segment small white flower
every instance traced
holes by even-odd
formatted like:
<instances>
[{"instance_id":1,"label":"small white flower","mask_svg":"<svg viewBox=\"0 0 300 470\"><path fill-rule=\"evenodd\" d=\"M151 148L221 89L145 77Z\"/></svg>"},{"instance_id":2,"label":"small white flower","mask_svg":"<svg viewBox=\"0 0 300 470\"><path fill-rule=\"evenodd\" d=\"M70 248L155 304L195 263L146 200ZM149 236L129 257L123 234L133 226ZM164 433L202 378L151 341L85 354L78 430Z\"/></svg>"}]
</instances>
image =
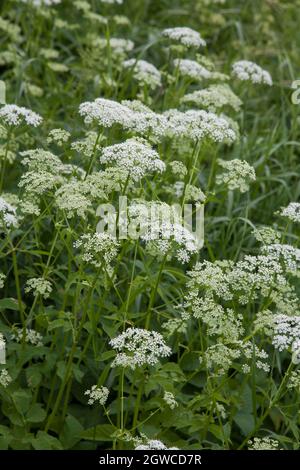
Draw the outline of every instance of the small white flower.
<instances>
[{"instance_id":1,"label":"small white flower","mask_svg":"<svg viewBox=\"0 0 300 470\"><path fill-rule=\"evenodd\" d=\"M144 60L129 59L123 62L124 68L133 69L133 77L139 82L143 85L148 85L154 89L161 85L161 74L157 68L152 64Z\"/></svg>"},{"instance_id":2,"label":"small white flower","mask_svg":"<svg viewBox=\"0 0 300 470\"><path fill-rule=\"evenodd\" d=\"M265 450L278 450L279 442L276 440L272 439L268 437L260 438L256 438L256 436L253 440L249 440L248 445L248 450L256 450L260 451Z\"/></svg>"},{"instance_id":3,"label":"small white flower","mask_svg":"<svg viewBox=\"0 0 300 470\"><path fill-rule=\"evenodd\" d=\"M168 28L162 31L162 35L174 41L180 42L183 45L190 47L197 47L195 48L206 46L206 42L200 35L198 32L188 27L175 27L173 28Z\"/></svg>"},{"instance_id":4,"label":"small white flower","mask_svg":"<svg viewBox=\"0 0 300 470\"><path fill-rule=\"evenodd\" d=\"M178 71L180 75L188 77L196 81L200 82L204 79L209 79L211 76L211 72L197 62L193 60L187 59L175 59L173 62L175 67Z\"/></svg>"},{"instance_id":5,"label":"small white flower","mask_svg":"<svg viewBox=\"0 0 300 470\"><path fill-rule=\"evenodd\" d=\"M239 111L242 104L242 102L235 94L227 84L218 84L216 85L212 85L205 89L195 91L192 93L187 94L181 99L182 103L192 103L198 106L206 108L210 111L215 112L225 107L231 107L235 111Z\"/></svg>"},{"instance_id":6,"label":"small white flower","mask_svg":"<svg viewBox=\"0 0 300 470\"><path fill-rule=\"evenodd\" d=\"M105 405L106 402L109 394L109 389L105 387L101 386L93 385L90 390L86 390L84 394L88 396L89 397L88 404L91 405L97 403L101 405Z\"/></svg>"},{"instance_id":7,"label":"small white flower","mask_svg":"<svg viewBox=\"0 0 300 470\"><path fill-rule=\"evenodd\" d=\"M0 120L2 119L7 125L12 126L19 126L23 124L32 125L30 126L36 127L40 125L42 121L42 117L38 114L24 107L20 107L16 105L12 104L7 104L0 109Z\"/></svg>"},{"instance_id":8,"label":"small white flower","mask_svg":"<svg viewBox=\"0 0 300 470\"><path fill-rule=\"evenodd\" d=\"M32 329L26 328L25 331L25 342L36 346L41 346L43 345L42 340L43 339L42 335L38 332ZM23 341L24 332L23 328L19 328L13 327L13 332L11 336L12 339L19 343Z\"/></svg>"},{"instance_id":9,"label":"small white flower","mask_svg":"<svg viewBox=\"0 0 300 470\"><path fill-rule=\"evenodd\" d=\"M10 375L8 373L6 369L2 369L0 373L0 385L1 385L5 388L11 383L12 379Z\"/></svg>"},{"instance_id":10,"label":"small white flower","mask_svg":"<svg viewBox=\"0 0 300 470\"><path fill-rule=\"evenodd\" d=\"M108 233L99 233L97 232L93 234L85 234L80 237L74 244L75 248L81 248L82 252L82 260L97 267L101 267L103 263L109 265L116 257L119 244L115 238Z\"/></svg>"},{"instance_id":11,"label":"small white flower","mask_svg":"<svg viewBox=\"0 0 300 470\"><path fill-rule=\"evenodd\" d=\"M223 172L217 176L216 181L217 185L224 184L231 190L237 189L243 193L249 190L250 183L256 180L255 170L245 161L236 159L227 161L220 159L218 161L219 165L223 168Z\"/></svg>"},{"instance_id":12,"label":"small white flower","mask_svg":"<svg viewBox=\"0 0 300 470\"><path fill-rule=\"evenodd\" d=\"M129 175L135 180L137 181L149 173L156 171L162 173L165 169L165 165L160 158L159 154L151 148L150 144L146 140L142 139L131 138L122 143L103 148L102 154L100 158L101 163L114 163L118 166L127 170Z\"/></svg>"},{"instance_id":13,"label":"small white flower","mask_svg":"<svg viewBox=\"0 0 300 470\"><path fill-rule=\"evenodd\" d=\"M249 81L255 84L265 84L270 86L273 84L271 75L267 71L263 69L255 63L247 60L240 60L242 61L235 62L232 67L232 75L242 81Z\"/></svg>"},{"instance_id":14,"label":"small white flower","mask_svg":"<svg viewBox=\"0 0 300 470\"><path fill-rule=\"evenodd\" d=\"M40 295L44 298L47 299L52 291L52 287L50 282L43 278L30 278L26 283L25 291L26 293L33 292L34 297L35 296Z\"/></svg>"},{"instance_id":15,"label":"small white flower","mask_svg":"<svg viewBox=\"0 0 300 470\"><path fill-rule=\"evenodd\" d=\"M169 448L164 445L161 441L157 440L147 440L145 444L140 444L134 448L136 449L134 450L178 450L178 448L176 447L171 447Z\"/></svg>"},{"instance_id":16,"label":"small white flower","mask_svg":"<svg viewBox=\"0 0 300 470\"><path fill-rule=\"evenodd\" d=\"M7 202L6 202L4 198L0 196L0 233L4 228L8 229L12 228L16 228L18 225L18 221L16 213L16 208Z\"/></svg>"},{"instance_id":17,"label":"small white flower","mask_svg":"<svg viewBox=\"0 0 300 470\"><path fill-rule=\"evenodd\" d=\"M178 405L177 401L176 401L174 396L171 392L167 392L167 390L164 394L163 399L165 402L172 410L176 408Z\"/></svg>"},{"instance_id":18,"label":"small white flower","mask_svg":"<svg viewBox=\"0 0 300 470\"><path fill-rule=\"evenodd\" d=\"M171 350L165 343L161 334L154 331L150 331L138 328L128 328L126 331L110 341L110 345L117 351L117 355L112 363L112 367L128 367L132 369L146 365L154 365L158 363L160 357L166 357L171 354Z\"/></svg>"},{"instance_id":19,"label":"small white flower","mask_svg":"<svg viewBox=\"0 0 300 470\"><path fill-rule=\"evenodd\" d=\"M300 203L295 202L291 202L286 208L283 208L281 212L281 216L285 217L293 222L299 223L300 221Z\"/></svg>"}]
</instances>

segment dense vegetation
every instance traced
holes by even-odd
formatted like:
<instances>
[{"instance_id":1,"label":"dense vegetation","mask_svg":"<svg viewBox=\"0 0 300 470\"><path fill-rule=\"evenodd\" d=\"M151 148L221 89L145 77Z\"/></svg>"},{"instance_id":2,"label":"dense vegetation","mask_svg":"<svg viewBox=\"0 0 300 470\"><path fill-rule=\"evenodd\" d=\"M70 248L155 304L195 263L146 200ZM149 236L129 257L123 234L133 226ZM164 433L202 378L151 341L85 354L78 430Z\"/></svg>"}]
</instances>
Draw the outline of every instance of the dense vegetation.
<instances>
[{"instance_id":1,"label":"dense vegetation","mask_svg":"<svg viewBox=\"0 0 300 470\"><path fill-rule=\"evenodd\" d=\"M299 449L300 339L300 202L299 105L292 102L293 82L300 77L299 45L300 0L4 0L0 7L0 171L0 449L115 449L154 448L204 449ZM127 238L99 230L101 203L113 211L111 224L120 226L119 197L127 198L129 221L136 222L142 236ZM194 235L182 229L182 210L187 203L205 213L204 245L201 249ZM152 226L161 223L154 237L147 224L150 211ZM180 206L179 213L171 209L172 221L164 216L174 203Z\"/></svg>"}]
</instances>

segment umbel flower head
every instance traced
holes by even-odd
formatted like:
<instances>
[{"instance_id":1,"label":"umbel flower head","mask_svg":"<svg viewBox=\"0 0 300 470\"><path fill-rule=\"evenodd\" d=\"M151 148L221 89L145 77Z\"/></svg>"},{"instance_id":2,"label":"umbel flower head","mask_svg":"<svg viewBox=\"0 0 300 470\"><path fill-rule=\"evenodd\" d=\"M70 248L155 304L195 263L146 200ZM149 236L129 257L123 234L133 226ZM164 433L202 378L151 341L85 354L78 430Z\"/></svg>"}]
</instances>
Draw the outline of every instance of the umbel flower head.
<instances>
[{"instance_id":1,"label":"umbel flower head","mask_svg":"<svg viewBox=\"0 0 300 470\"><path fill-rule=\"evenodd\" d=\"M9 126L19 126L25 123L30 126L36 127L40 125L42 121L42 117L38 114L24 107L20 107L17 105L11 104L7 104L0 109L0 121L2 121Z\"/></svg>"},{"instance_id":2,"label":"umbel flower head","mask_svg":"<svg viewBox=\"0 0 300 470\"><path fill-rule=\"evenodd\" d=\"M118 167L126 169L133 180L138 181L147 174L156 171L162 173L165 169L165 165L160 158L158 153L152 149L149 143L143 139L131 138L122 143L110 146L103 149L100 159L101 163L113 163Z\"/></svg>"},{"instance_id":3,"label":"umbel flower head","mask_svg":"<svg viewBox=\"0 0 300 470\"><path fill-rule=\"evenodd\" d=\"M128 367L132 369L143 366L148 365L152 366L158 363L160 358L169 356L171 353L171 349L166 345L162 336L160 333L154 331L150 331L138 328L129 328L118 336L110 341L110 345L118 352L112 364L112 367Z\"/></svg>"},{"instance_id":4,"label":"umbel flower head","mask_svg":"<svg viewBox=\"0 0 300 470\"><path fill-rule=\"evenodd\" d=\"M105 405L106 402L109 394L109 389L105 387L101 386L93 385L90 390L86 390L84 394L88 396L89 397L88 404L91 405L97 403L101 405Z\"/></svg>"},{"instance_id":5,"label":"umbel flower head","mask_svg":"<svg viewBox=\"0 0 300 470\"><path fill-rule=\"evenodd\" d=\"M2 369L0 373L0 385L5 388L11 383L12 379L7 370L6 369Z\"/></svg>"},{"instance_id":6,"label":"umbel flower head","mask_svg":"<svg viewBox=\"0 0 300 470\"><path fill-rule=\"evenodd\" d=\"M199 82L203 80L204 79L209 79L211 76L211 72L204 67L204 66L193 60L187 59L174 59L173 63L175 67L178 71L181 76L184 76Z\"/></svg>"},{"instance_id":7,"label":"umbel flower head","mask_svg":"<svg viewBox=\"0 0 300 470\"><path fill-rule=\"evenodd\" d=\"M271 75L267 71L263 69L255 63L247 60L240 60L242 61L235 62L232 66L232 75L242 81L249 81L255 84L265 84L270 86L273 84Z\"/></svg>"},{"instance_id":8,"label":"umbel flower head","mask_svg":"<svg viewBox=\"0 0 300 470\"><path fill-rule=\"evenodd\" d=\"M38 332L32 329L26 328L25 333L25 342L36 346L41 346L43 345L42 340L43 339L42 335ZM19 328L13 327L13 332L11 336L12 339L19 343L22 342L24 334L23 328Z\"/></svg>"},{"instance_id":9,"label":"umbel flower head","mask_svg":"<svg viewBox=\"0 0 300 470\"><path fill-rule=\"evenodd\" d=\"M119 244L115 238L108 233L99 233L97 232L93 234L85 234L80 237L74 244L75 248L81 248L82 252L82 258L84 261L93 265L96 267L100 267L104 264L105 265L109 265L114 258L116 257Z\"/></svg>"},{"instance_id":10,"label":"umbel flower head","mask_svg":"<svg viewBox=\"0 0 300 470\"><path fill-rule=\"evenodd\" d=\"M43 278L30 278L26 283L25 291L26 293L33 292L34 297L35 296L40 295L44 298L47 299L52 291L52 287L50 282Z\"/></svg>"},{"instance_id":11,"label":"umbel flower head","mask_svg":"<svg viewBox=\"0 0 300 470\"><path fill-rule=\"evenodd\" d=\"M210 111L215 112L225 107L230 107L237 111L241 108L242 102L235 94L227 84L218 84L216 85L212 85L205 89L201 90L193 91L195 92L187 94L181 99L182 103L192 103L200 107L204 107Z\"/></svg>"},{"instance_id":12,"label":"umbel flower head","mask_svg":"<svg viewBox=\"0 0 300 470\"><path fill-rule=\"evenodd\" d=\"M300 221L300 203L292 202L288 204L288 206L282 209L280 215L288 219L293 222L299 223Z\"/></svg>"},{"instance_id":13,"label":"umbel flower head","mask_svg":"<svg viewBox=\"0 0 300 470\"><path fill-rule=\"evenodd\" d=\"M161 85L161 74L157 68L152 64L144 60L129 59L123 62L124 68L128 69L128 68L133 70L133 77L142 85L147 85L151 88L155 89L157 87Z\"/></svg>"},{"instance_id":14,"label":"umbel flower head","mask_svg":"<svg viewBox=\"0 0 300 470\"><path fill-rule=\"evenodd\" d=\"M16 214L16 209L12 205L7 202L6 202L4 198L0 196L0 234L3 229L8 229L13 228L18 226L18 220Z\"/></svg>"},{"instance_id":15,"label":"umbel flower head","mask_svg":"<svg viewBox=\"0 0 300 470\"><path fill-rule=\"evenodd\" d=\"M179 111L176 109L171 109L164 112L164 115L167 120L167 128L166 132L169 137L174 138L185 138L197 141L207 139L217 142L233 143L237 137L235 132L230 126L229 122L225 119L220 117L213 113L202 110L191 110L184 112Z\"/></svg>"},{"instance_id":16,"label":"umbel flower head","mask_svg":"<svg viewBox=\"0 0 300 470\"><path fill-rule=\"evenodd\" d=\"M79 107L79 114L84 117L85 124L90 124L94 122L104 127L111 127L116 124L120 125L126 129L131 128L134 124L134 113L130 109L123 105L115 101L107 99L102 98L98 98L91 102L86 102L82 103Z\"/></svg>"},{"instance_id":17,"label":"umbel flower head","mask_svg":"<svg viewBox=\"0 0 300 470\"><path fill-rule=\"evenodd\" d=\"M134 448L136 449L134 450L180 450L176 447L171 447L169 448L159 440L147 440L146 443L142 444L140 444Z\"/></svg>"},{"instance_id":18,"label":"umbel flower head","mask_svg":"<svg viewBox=\"0 0 300 470\"><path fill-rule=\"evenodd\" d=\"M175 27L173 28L168 28L162 31L162 35L170 39L170 40L178 42L185 46L198 48L202 46L207 46L205 41L198 32L188 27Z\"/></svg>"},{"instance_id":19,"label":"umbel flower head","mask_svg":"<svg viewBox=\"0 0 300 470\"><path fill-rule=\"evenodd\" d=\"M223 184L227 185L230 190L238 189L242 193L243 193L249 190L249 184L256 180L255 170L245 161L237 159L226 161L219 158L218 163L223 169L223 172L217 176L216 181L217 184Z\"/></svg>"}]
</instances>

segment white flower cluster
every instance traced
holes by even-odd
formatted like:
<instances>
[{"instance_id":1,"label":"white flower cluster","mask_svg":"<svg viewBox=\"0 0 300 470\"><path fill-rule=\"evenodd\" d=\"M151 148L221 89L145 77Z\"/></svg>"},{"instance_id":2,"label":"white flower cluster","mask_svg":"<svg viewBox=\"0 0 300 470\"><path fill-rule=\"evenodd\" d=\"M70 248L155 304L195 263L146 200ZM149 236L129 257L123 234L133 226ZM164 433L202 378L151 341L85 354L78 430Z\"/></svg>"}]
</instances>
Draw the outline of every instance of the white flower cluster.
<instances>
[{"instance_id":1,"label":"white flower cluster","mask_svg":"<svg viewBox=\"0 0 300 470\"><path fill-rule=\"evenodd\" d=\"M268 437L260 438L255 437L253 440L249 440L248 443L248 450L256 450L260 451L269 450L278 450L279 442L276 440L272 439Z\"/></svg>"},{"instance_id":2,"label":"white flower cluster","mask_svg":"<svg viewBox=\"0 0 300 470\"><path fill-rule=\"evenodd\" d=\"M242 365L242 372L246 374L250 373L253 355L255 355L256 367L268 373L270 369L269 363L264 361L268 358L268 354L263 349L259 349L255 344L253 351L253 344L250 342L244 342L240 340L225 344L221 342L218 342L208 347L204 353L204 357L207 368L211 370L215 376L219 376L225 374L232 365L232 363L238 359L240 359L244 361Z\"/></svg>"},{"instance_id":3,"label":"white flower cluster","mask_svg":"<svg viewBox=\"0 0 300 470\"><path fill-rule=\"evenodd\" d=\"M36 296L41 295L44 299L48 298L52 291L52 287L50 282L43 278L30 278L26 283L25 292L28 293L32 292L34 296Z\"/></svg>"},{"instance_id":4,"label":"white flower cluster","mask_svg":"<svg viewBox=\"0 0 300 470\"><path fill-rule=\"evenodd\" d=\"M191 93L185 95L181 100L182 103L192 103L198 106L206 108L210 111L214 112L223 108L224 107L231 107L235 111L239 111L242 104L242 102L235 94L227 84L218 84L216 85L212 85L207 88L202 90L198 90Z\"/></svg>"},{"instance_id":5,"label":"white flower cluster","mask_svg":"<svg viewBox=\"0 0 300 470\"><path fill-rule=\"evenodd\" d=\"M38 332L32 329L26 328L25 331L25 342L36 346L41 346L43 345L42 340L43 339L42 335ZM19 328L13 327L13 332L11 336L12 339L19 343L23 341L24 332L23 328Z\"/></svg>"},{"instance_id":6,"label":"white flower cluster","mask_svg":"<svg viewBox=\"0 0 300 470\"><path fill-rule=\"evenodd\" d=\"M176 447L171 447L169 448L164 445L161 441L157 440L149 440L144 444L140 444L134 448L136 449L134 450L180 450Z\"/></svg>"},{"instance_id":7,"label":"white flower cluster","mask_svg":"<svg viewBox=\"0 0 300 470\"><path fill-rule=\"evenodd\" d=\"M164 115L155 112L141 102L137 100L125 100L121 103L133 112L133 116L131 130L136 132L141 135L147 136L149 138L150 136L155 138L155 140L159 140L167 135L168 125L167 120Z\"/></svg>"},{"instance_id":8,"label":"white flower cluster","mask_svg":"<svg viewBox=\"0 0 300 470\"><path fill-rule=\"evenodd\" d=\"M274 333L272 343L277 350L281 351L288 350L290 347L293 353L300 354L300 316L291 316L279 314L274 316L273 322L274 326Z\"/></svg>"},{"instance_id":9,"label":"white flower cluster","mask_svg":"<svg viewBox=\"0 0 300 470\"><path fill-rule=\"evenodd\" d=\"M300 269L300 249L299 249L287 244L274 243L266 246L262 248L262 253L266 254L277 260L283 264L287 272L292 272L296 274Z\"/></svg>"},{"instance_id":10,"label":"white flower cluster","mask_svg":"<svg viewBox=\"0 0 300 470\"><path fill-rule=\"evenodd\" d=\"M20 107L16 105L12 104L7 104L0 109L0 120L2 119L4 123L10 126L19 126L25 123L30 126L36 127L40 125L42 121L42 117L38 114L24 107Z\"/></svg>"},{"instance_id":11,"label":"white flower cluster","mask_svg":"<svg viewBox=\"0 0 300 470\"><path fill-rule=\"evenodd\" d=\"M6 369L2 369L0 373L0 385L4 387L5 388L11 383L12 379L10 375L9 374Z\"/></svg>"},{"instance_id":12,"label":"white flower cluster","mask_svg":"<svg viewBox=\"0 0 300 470\"><path fill-rule=\"evenodd\" d=\"M195 141L203 140L207 138L215 142L222 142L231 143L235 141L237 136L230 126L227 120L216 115L216 114L202 110L189 110L185 112L178 111L177 109L172 109L164 112L164 115L167 119L167 133L170 138L186 138Z\"/></svg>"},{"instance_id":13,"label":"white flower cluster","mask_svg":"<svg viewBox=\"0 0 300 470\"><path fill-rule=\"evenodd\" d=\"M85 124L90 124L94 122L104 127L111 127L116 124L120 125L126 129L130 129L134 124L134 113L125 106L115 101L107 99L102 98L98 98L91 102L85 102L80 105L79 110L79 114L84 117Z\"/></svg>"},{"instance_id":14,"label":"white flower cluster","mask_svg":"<svg viewBox=\"0 0 300 470\"><path fill-rule=\"evenodd\" d=\"M267 71L263 69L255 63L247 60L240 60L242 61L235 62L232 67L232 75L242 81L249 81L255 84L265 84L271 86L273 84L271 76Z\"/></svg>"},{"instance_id":15,"label":"white flower cluster","mask_svg":"<svg viewBox=\"0 0 300 470\"><path fill-rule=\"evenodd\" d=\"M92 405L96 403L104 406L108 398L109 393L109 389L103 386L101 386L93 385L90 390L86 390L84 394L88 396L89 397L88 404Z\"/></svg>"},{"instance_id":16,"label":"white flower cluster","mask_svg":"<svg viewBox=\"0 0 300 470\"><path fill-rule=\"evenodd\" d=\"M291 221L294 222L299 223L300 221L300 203L292 202L286 207L281 210L281 216L285 217Z\"/></svg>"},{"instance_id":17,"label":"white flower cluster","mask_svg":"<svg viewBox=\"0 0 300 470\"><path fill-rule=\"evenodd\" d=\"M209 79L211 76L211 72L197 62L193 60L187 59L175 59L173 62L176 69L179 73L181 75L200 82L204 79Z\"/></svg>"},{"instance_id":18,"label":"white flower cluster","mask_svg":"<svg viewBox=\"0 0 300 470\"><path fill-rule=\"evenodd\" d=\"M173 394L173 393L165 391L163 398L164 402L173 410L174 409L178 406L178 404Z\"/></svg>"},{"instance_id":19,"label":"white flower cluster","mask_svg":"<svg viewBox=\"0 0 300 470\"><path fill-rule=\"evenodd\" d=\"M193 47L197 48L207 46L205 41L198 32L188 27L175 27L173 28L168 28L162 31L162 35L168 38L173 41L179 42L183 45L189 47Z\"/></svg>"},{"instance_id":20,"label":"white flower cluster","mask_svg":"<svg viewBox=\"0 0 300 470\"><path fill-rule=\"evenodd\" d=\"M299 394L300 390L300 369L291 372L287 386L288 389L296 389L298 392Z\"/></svg>"},{"instance_id":21,"label":"white flower cluster","mask_svg":"<svg viewBox=\"0 0 300 470\"><path fill-rule=\"evenodd\" d=\"M281 263L269 255L262 255L254 256L246 255L244 259L235 263L227 260L211 262L205 261L201 263L197 263L194 268L189 274L191 279L188 285L190 292L192 304L197 297L198 290L205 289L205 295L217 296L224 301L229 301L234 299L241 304L245 305L255 298L256 300L258 294L268 296L271 287L279 289L285 287L287 283Z\"/></svg>"},{"instance_id":22,"label":"white flower cluster","mask_svg":"<svg viewBox=\"0 0 300 470\"><path fill-rule=\"evenodd\" d=\"M238 189L242 193L247 192L249 189L250 183L256 180L255 169L247 163L247 162L243 160L235 159L228 161L226 161L218 158L218 164L224 169L221 174L217 175L216 182L218 185L225 184L229 190L233 190Z\"/></svg>"},{"instance_id":23,"label":"white flower cluster","mask_svg":"<svg viewBox=\"0 0 300 470\"><path fill-rule=\"evenodd\" d=\"M67 143L70 137L70 133L67 131L63 129L59 128L55 129L52 129L49 133L47 139L47 143L50 144L54 142L60 147Z\"/></svg>"},{"instance_id":24,"label":"white flower cluster","mask_svg":"<svg viewBox=\"0 0 300 470\"><path fill-rule=\"evenodd\" d=\"M3 229L7 229L14 228L18 226L18 221L16 213L16 208L7 202L6 202L4 198L0 196L0 234Z\"/></svg>"},{"instance_id":25,"label":"white flower cluster","mask_svg":"<svg viewBox=\"0 0 300 470\"><path fill-rule=\"evenodd\" d=\"M184 200L186 201L203 202L207 199L205 195L201 189L193 185L187 184L185 185L183 181L176 181L173 186L176 197L182 197L184 194Z\"/></svg>"},{"instance_id":26,"label":"white flower cluster","mask_svg":"<svg viewBox=\"0 0 300 470\"><path fill-rule=\"evenodd\" d=\"M264 245L269 245L271 244L280 242L281 237L281 233L277 230L276 230L271 227L267 226L263 226L261 227L257 227L253 229L252 233L258 242L262 243Z\"/></svg>"},{"instance_id":27,"label":"white flower cluster","mask_svg":"<svg viewBox=\"0 0 300 470\"><path fill-rule=\"evenodd\" d=\"M153 201L149 202L141 201L134 201L129 208L129 216L140 227L139 236L141 240L145 242L147 251L154 256L164 257L165 256L171 258L173 254L180 262L184 263L189 261L191 256L199 251L198 245L194 235L185 227L182 219L175 208L165 203L157 202Z\"/></svg>"},{"instance_id":28,"label":"white flower cluster","mask_svg":"<svg viewBox=\"0 0 300 470\"><path fill-rule=\"evenodd\" d=\"M104 38L99 38L97 37L93 42L94 47L99 47L100 49L104 49L108 47L108 45L110 49L113 56L120 60L120 59L124 57L127 53L132 51L134 47L134 43L130 40L122 38L120 38L112 37L108 40Z\"/></svg>"},{"instance_id":29,"label":"white flower cluster","mask_svg":"<svg viewBox=\"0 0 300 470\"><path fill-rule=\"evenodd\" d=\"M187 172L187 167L180 161L174 160L168 164L170 168L172 173L177 176L183 178L186 176Z\"/></svg>"},{"instance_id":30,"label":"white flower cluster","mask_svg":"<svg viewBox=\"0 0 300 470\"><path fill-rule=\"evenodd\" d=\"M165 343L161 334L154 331L150 331L138 328L129 328L118 336L110 341L110 345L118 352L112 364L112 367L128 367L132 369L147 365L153 366L159 362L159 358L168 356L171 354L171 350Z\"/></svg>"},{"instance_id":31,"label":"white flower cluster","mask_svg":"<svg viewBox=\"0 0 300 470\"><path fill-rule=\"evenodd\" d=\"M63 173L64 169L64 165L58 157L52 153L41 148L36 149L23 151L20 154L22 158L21 163L30 171L38 173L43 171L48 172L55 174Z\"/></svg>"},{"instance_id":32,"label":"white flower cluster","mask_svg":"<svg viewBox=\"0 0 300 470\"><path fill-rule=\"evenodd\" d=\"M129 59L123 62L124 68L128 69L132 69L133 73L133 77L142 85L147 85L153 89L161 85L161 74L157 68L152 64L144 60Z\"/></svg>"},{"instance_id":33,"label":"white flower cluster","mask_svg":"<svg viewBox=\"0 0 300 470\"><path fill-rule=\"evenodd\" d=\"M92 156L95 151L100 151L101 149L101 140L98 136L97 132L91 131L87 131L84 138L80 140L71 143L71 149L76 151L82 156L89 158Z\"/></svg>"},{"instance_id":34,"label":"white flower cluster","mask_svg":"<svg viewBox=\"0 0 300 470\"><path fill-rule=\"evenodd\" d=\"M115 163L117 166L126 170L133 180L137 181L139 180L149 173L156 172L162 173L165 169L165 165L160 158L158 153L152 149L150 145L146 140L142 139L131 138L122 143L103 148L102 154L100 158L100 163Z\"/></svg>"},{"instance_id":35,"label":"white flower cluster","mask_svg":"<svg viewBox=\"0 0 300 470\"><path fill-rule=\"evenodd\" d=\"M147 135L151 133L158 138L164 137L173 138L185 138L197 141L207 138L217 142L224 142L231 143L235 141L237 136L235 132L230 126L229 121L212 113L201 110L189 110L185 112L181 112L176 109L171 109L166 111L162 114L155 113L146 106L137 101L124 101L120 103L107 99L99 98L92 102L86 102L81 104L79 110L80 115L83 116L86 124L90 124L94 122L104 127L111 127L114 125L120 125L126 130L134 131L142 135Z\"/></svg>"},{"instance_id":36,"label":"white flower cluster","mask_svg":"<svg viewBox=\"0 0 300 470\"><path fill-rule=\"evenodd\" d=\"M81 248L82 252L82 258L86 263L90 263L96 267L100 267L103 266L103 263L108 266L116 257L119 244L115 238L108 233L99 233L97 232L93 234L85 234L80 237L74 244L74 248Z\"/></svg>"}]
</instances>

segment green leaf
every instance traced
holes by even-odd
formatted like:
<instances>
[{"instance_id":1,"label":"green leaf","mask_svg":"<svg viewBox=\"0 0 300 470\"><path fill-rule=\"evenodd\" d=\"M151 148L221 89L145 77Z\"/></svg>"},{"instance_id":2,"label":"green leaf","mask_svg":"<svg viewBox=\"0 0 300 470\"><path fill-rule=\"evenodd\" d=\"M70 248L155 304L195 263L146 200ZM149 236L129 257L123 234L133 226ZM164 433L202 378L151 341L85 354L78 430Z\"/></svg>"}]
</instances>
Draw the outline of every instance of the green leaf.
<instances>
[{"instance_id":1,"label":"green leaf","mask_svg":"<svg viewBox=\"0 0 300 470\"><path fill-rule=\"evenodd\" d=\"M238 425L242 432L245 436L251 432L255 425L255 421L253 415L249 413L246 413L242 411L239 411L235 416L233 419L236 424Z\"/></svg>"},{"instance_id":2,"label":"green leaf","mask_svg":"<svg viewBox=\"0 0 300 470\"><path fill-rule=\"evenodd\" d=\"M32 439L31 443L33 448L36 450L63 450L63 448L61 444L58 439L50 435L43 431L38 431L36 438Z\"/></svg>"},{"instance_id":3,"label":"green leaf","mask_svg":"<svg viewBox=\"0 0 300 470\"><path fill-rule=\"evenodd\" d=\"M26 420L29 422L36 423L43 422L46 417L46 413L41 404L36 403L30 408L26 416Z\"/></svg>"},{"instance_id":4,"label":"green leaf","mask_svg":"<svg viewBox=\"0 0 300 470\"><path fill-rule=\"evenodd\" d=\"M29 408L32 396L29 390L19 390L14 392L13 391L12 398L14 403L17 410L21 415L25 415L27 412Z\"/></svg>"},{"instance_id":5,"label":"green leaf","mask_svg":"<svg viewBox=\"0 0 300 470\"><path fill-rule=\"evenodd\" d=\"M94 427L90 428L86 430L81 434L81 438L89 440L101 441L105 442L111 441L113 440L112 435L116 430L117 429L113 426L108 424L104 424L102 425L98 425Z\"/></svg>"},{"instance_id":6,"label":"green leaf","mask_svg":"<svg viewBox=\"0 0 300 470\"><path fill-rule=\"evenodd\" d=\"M73 416L72 415L68 415L65 421L65 423L62 432L59 437L64 449L68 449L73 447L81 438L83 427L79 421Z\"/></svg>"},{"instance_id":7,"label":"green leaf","mask_svg":"<svg viewBox=\"0 0 300 470\"><path fill-rule=\"evenodd\" d=\"M0 310L13 310L18 311L19 309L19 307L18 300L13 298L3 298L5 299L0 299ZM24 309L26 307L24 303L22 303Z\"/></svg>"}]
</instances>

